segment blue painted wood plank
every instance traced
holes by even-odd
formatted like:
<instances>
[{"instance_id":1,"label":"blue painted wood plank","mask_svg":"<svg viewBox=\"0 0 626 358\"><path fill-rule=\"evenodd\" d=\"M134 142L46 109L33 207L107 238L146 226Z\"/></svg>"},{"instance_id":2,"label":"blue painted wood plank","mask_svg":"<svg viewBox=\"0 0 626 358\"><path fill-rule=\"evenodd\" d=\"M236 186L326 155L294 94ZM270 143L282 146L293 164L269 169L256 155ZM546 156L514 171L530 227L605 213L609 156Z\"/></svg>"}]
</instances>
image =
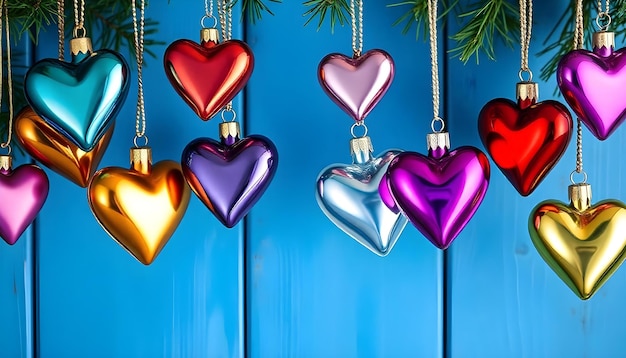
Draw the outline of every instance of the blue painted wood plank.
<instances>
[{"instance_id":1,"label":"blue painted wood plank","mask_svg":"<svg viewBox=\"0 0 626 358\"><path fill-rule=\"evenodd\" d=\"M616 357L625 355L626 343L622 338L621 327L626 315L621 305L626 294L625 286L626 272L623 267L587 302L580 301L540 257L530 240L527 227L528 216L535 205L546 198L567 202L568 177L575 164L575 145L573 140L565 155L536 191L527 198L522 198L494 165L490 187L483 203L475 217L450 249L449 356L454 358L471 357ZM476 127L476 120L481 107L492 98L503 97L514 99L520 52L500 46L497 51L497 63L484 59L478 67L473 62L465 66L451 59L447 86L450 90L449 109L453 141L456 145L471 144L481 147ZM584 164L593 188L594 202L609 198L626 200L626 191L622 183L626 170L622 160L623 144L626 139L626 128L621 128L606 142L599 142L584 128ZM568 1L535 2L535 16L530 65L537 81L540 69L550 56L535 57L552 26L555 14L561 14ZM557 82L552 78L548 83L540 82L540 100L550 99Z\"/></svg>"},{"instance_id":2,"label":"blue painted wood plank","mask_svg":"<svg viewBox=\"0 0 626 358\"><path fill-rule=\"evenodd\" d=\"M41 334L39 352L42 357L242 357L241 315L242 233L240 228L226 230L194 195L181 225L151 267L146 267L130 256L102 230L89 210L85 191L50 171L51 183L50 197L42 215L39 233L39 323ZM144 78L147 118L147 131L155 162L164 159L179 160L183 147L198 136L217 137L217 121L203 122L187 107L170 86L164 73L161 59L166 46L153 46L157 58L147 57ZM185 2L151 2L145 15L160 22L156 37L168 44L180 37L199 41L200 19L205 10L200 2L194 7ZM101 166L129 166L128 155L135 129L136 73L133 69L132 85L128 99L116 123L115 134ZM38 50L38 58L56 57L54 31L49 31ZM239 22L235 22L233 30L240 32Z\"/></svg>"},{"instance_id":3,"label":"blue painted wood plank","mask_svg":"<svg viewBox=\"0 0 626 358\"><path fill-rule=\"evenodd\" d=\"M34 265L33 256L34 232L32 224L12 247L0 239L0 355L8 357L32 357L33 353L35 329L33 317L34 311L33 293L34 285L33 278ZM25 70L30 63L32 52L32 46L28 38L24 36L12 46L12 62L14 79L24 75ZM13 140L13 169L27 163L31 160L22 153ZM2 149L3 154L7 153Z\"/></svg>"},{"instance_id":4,"label":"blue painted wood plank","mask_svg":"<svg viewBox=\"0 0 626 358\"><path fill-rule=\"evenodd\" d=\"M351 55L350 28L338 28L332 37L326 27L317 33L314 24L303 28L305 8L298 2L286 2L276 8L276 17L264 19L260 25L247 27L247 38L256 55L256 68L248 86L248 134L264 134L274 141L280 153L278 171L271 186L249 215L248 258L248 342L251 357L440 357L442 353L441 254L409 225L389 256L382 258L375 255L338 229L322 213L315 200L315 180L319 172L328 164L351 161L348 143L353 121L328 99L318 84L316 72L319 61L328 53L339 52ZM432 115L428 46L410 35L404 36L390 24L406 9L388 9L378 2L365 5L365 50L381 48L390 52L396 63L396 78L388 93L366 120L376 154L388 148L400 148L425 152L425 137Z\"/></svg>"}]
</instances>

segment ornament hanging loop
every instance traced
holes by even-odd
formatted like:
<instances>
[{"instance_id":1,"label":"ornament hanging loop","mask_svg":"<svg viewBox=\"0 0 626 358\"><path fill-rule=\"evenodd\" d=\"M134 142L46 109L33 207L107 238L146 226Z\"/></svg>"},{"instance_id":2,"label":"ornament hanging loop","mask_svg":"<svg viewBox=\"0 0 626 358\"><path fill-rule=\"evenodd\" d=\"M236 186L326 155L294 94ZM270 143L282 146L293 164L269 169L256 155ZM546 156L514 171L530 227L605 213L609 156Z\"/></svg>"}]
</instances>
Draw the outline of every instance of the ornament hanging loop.
<instances>
[{"instance_id":1,"label":"ornament hanging loop","mask_svg":"<svg viewBox=\"0 0 626 358\"><path fill-rule=\"evenodd\" d=\"M573 170L570 174L570 181L573 185L580 184L586 184L588 179L587 173L584 171L579 172L575 170ZM577 174L582 174L583 177L581 182L576 182L574 176Z\"/></svg>"},{"instance_id":2,"label":"ornament hanging loop","mask_svg":"<svg viewBox=\"0 0 626 358\"><path fill-rule=\"evenodd\" d=\"M86 37L87 33L86 30L83 25L78 26L74 27L73 32L73 38L82 38Z\"/></svg>"},{"instance_id":3,"label":"ornament hanging loop","mask_svg":"<svg viewBox=\"0 0 626 358\"><path fill-rule=\"evenodd\" d=\"M228 104L221 112L221 118L223 123L229 122L233 122L236 120L237 116L237 115L231 104L230 107ZM227 119L225 113L232 113L232 117L229 119Z\"/></svg>"},{"instance_id":4,"label":"ornament hanging loop","mask_svg":"<svg viewBox=\"0 0 626 358\"><path fill-rule=\"evenodd\" d=\"M135 135L133 141L135 148L142 148L147 147L149 141L147 135L143 134L145 135L138 136L140 135ZM139 137L144 139L144 141L143 145L140 146L138 142Z\"/></svg>"},{"instance_id":5,"label":"ornament hanging loop","mask_svg":"<svg viewBox=\"0 0 626 358\"><path fill-rule=\"evenodd\" d=\"M216 17L211 14L207 14L209 15L203 15L200 22L202 28L207 28L207 27L204 22L208 19L213 21L213 24L208 28L216 28L218 22Z\"/></svg>"},{"instance_id":6,"label":"ornament hanging loop","mask_svg":"<svg viewBox=\"0 0 626 358\"><path fill-rule=\"evenodd\" d=\"M12 151L12 148L10 144L8 143L1 143L0 146L0 148L5 149L7 149L7 151L6 155L11 155Z\"/></svg>"},{"instance_id":7,"label":"ornament hanging loop","mask_svg":"<svg viewBox=\"0 0 626 358\"><path fill-rule=\"evenodd\" d=\"M612 21L611 17L608 13L604 12L600 12L596 17L595 21L596 25L600 31L605 32L607 31Z\"/></svg>"},{"instance_id":8,"label":"ornament hanging loop","mask_svg":"<svg viewBox=\"0 0 626 358\"><path fill-rule=\"evenodd\" d=\"M214 24L210 27L212 28L216 28L218 19L213 15L213 0L205 0L204 3L204 8L205 10L200 22L202 28L206 28L204 21L208 19L212 19Z\"/></svg>"},{"instance_id":9,"label":"ornament hanging loop","mask_svg":"<svg viewBox=\"0 0 626 358\"><path fill-rule=\"evenodd\" d=\"M437 116L431 121L431 129L433 133L441 133L444 131L445 127L445 122L441 117ZM440 128L437 129L436 126L438 122L440 124Z\"/></svg>"},{"instance_id":10,"label":"ornament hanging loop","mask_svg":"<svg viewBox=\"0 0 626 358\"><path fill-rule=\"evenodd\" d=\"M520 69L518 73L518 76L520 80L520 82L527 83L532 82L533 78L533 74L531 70L527 68L528 69ZM525 73L528 74L528 79L524 79L524 75Z\"/></svg>"},{"instance_id":11,"label":"ornament hanging loop","mask_svg":"<svg viewBox=\"0 0 626 358\"><path fill-rule=\"evenodd\" d=\"M362 138L366 137L368 133L368 129L364 122L365 121L358 121L351 126L350 131L351 134L353 138ZM360 137L355 134L355 128L358 127L362 127L364 130L364 132Z\"/></svg>"}]
</instances>

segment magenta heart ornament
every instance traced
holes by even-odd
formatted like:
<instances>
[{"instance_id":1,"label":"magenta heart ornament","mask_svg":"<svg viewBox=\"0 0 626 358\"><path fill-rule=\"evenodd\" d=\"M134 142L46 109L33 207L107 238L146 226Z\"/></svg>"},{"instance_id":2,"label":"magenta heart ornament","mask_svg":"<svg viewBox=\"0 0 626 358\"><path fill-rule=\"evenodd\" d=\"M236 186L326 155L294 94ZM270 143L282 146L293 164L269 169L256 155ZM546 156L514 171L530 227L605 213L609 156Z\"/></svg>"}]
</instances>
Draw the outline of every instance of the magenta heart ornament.
<instances>
[{"instance_id":1,"label":"magenta heart ornament","mask_svg":"<svg viewBox=\"0 0 626 358\"><path fill-rule=\"evenodd\" d=\"M614 52L612 47L595 46L593 52L585 50L575 50L562 57L557 68L557 80L559 88L565 99L577 116L588 128L592 134L601 140L607 139L626 118L626 96L616 95L624 92L626 85L626 48Z\"/></svg>"},{"instance_id":2,"label":"magenta heart ornament","mask_svg":"<svg viewBox=\"0 0 626 358\"><path fill-rule=\"evenodd\" d=\"M14 244L33 221L41 209L47 197L49 189L49 181L47 176L43 170L37 166L28 164L12 169L10 163L10 157L6 156L0 156L0 236L10 245Z\"/></svg>"},{"instance_id":3,"label":"magenta heart ornament","mask_svg":"<svg viewBox=\"0 0 626 358\"><path fill-rule=\"evenodd\" d=\"M330 54L323 58L318 67L318 79L324 91L336 104L356 121L362 121L371 111L385 94L390 86L394 76L394 63L392 58L387 52L377 49L373 49L360 56L353 58L337 53Z\"/></svg>"},{"instance_id":4,"label":"magenta heart ornament","mask_svg":"<svg viewBox=\"0 0 626 358\"><path fill-rule=\"evenodd\" d=\"M222 138L221 142L208 138L198 138L187 145L182 154L181 164L184 176L193 191L198 197L224 226L231 228L237 224L251 209L268 187L275 173L278 162L278 154L274 145L267 137L255 135L241 139L230 137Z\"/></svg>"},{"instance_id":5,"label":"magenta heart ornament","mask_svg":"<svg viewBox=\"0 0 626 358\"><path fill-rule=\"evenodd\" d=\"M380 187L381 198L392 196L396 205L409 220L432 244L441 249L447 249L472 217L482 201L488 187L490 172L489 162L485 154L476 148L467 146L451 151L442 149L429 152L428 156L413 152L401 152L390 164L386 173L388 188Z\"/></svg>"}]
</instances>

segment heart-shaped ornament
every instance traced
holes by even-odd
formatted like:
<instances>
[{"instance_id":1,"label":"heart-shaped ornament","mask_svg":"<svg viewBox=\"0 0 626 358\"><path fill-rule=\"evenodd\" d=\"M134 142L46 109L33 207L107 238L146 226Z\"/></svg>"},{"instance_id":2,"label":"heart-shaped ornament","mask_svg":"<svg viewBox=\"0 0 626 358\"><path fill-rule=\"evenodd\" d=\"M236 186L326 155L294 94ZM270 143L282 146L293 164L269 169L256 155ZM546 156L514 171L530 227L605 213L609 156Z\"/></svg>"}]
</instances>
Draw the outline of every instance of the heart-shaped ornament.
<instances>
[{"instance_id":1,"label":"heart-shaped ornament","mask_svg":"<svg viewBox=\"0 0 626 358\"><path fill-rule=\"evenodd\" d=\"M562 57L557 68L557 80L559 88L565 99L579 118L598 139L603 140L608 138L626 118L626 97L615 95L623 92L626 87L626 49L614 50L614 34L610 32L593 33L593 52L582 50L575 50Z\"/></svg>"},{"instance_id":2,"label":"heart-shaped ornament","mask_svg":"<svg viewBox=\"0 0 626 358\"><path fill-rule=\"evenodd\" d=\"M246 43L236 40L229 40L218 45L218 38L217 29L202 29L202 42L198 44L190 40L178 40L169 45L164 54L164 62L165 72L171 84L177 92L202 120L208 120L221 110L225 105L229 103L246 84L252 73L254 65L254 57L251 49Z\"/></svg>"},{"instance_id":3,"label":"heart-shaped ornament","mask_svg":"<svg viewBox=\"0 0 626 358\"><path fill-rule=\"evenodd\" d=\"M131 169L116 167L104 168L95 173L88 187L89 204L94 215L105 231L138 260L146 265L151 264L175 231L183 217L190 199L190 190L186 184L178 163L168 160L161 161L152 165L150 148L131 148Z\"/></svg>"},{"instance_id":4,"label":"heart-shaped ornament","mask_svg":"<svg viewBox=\"0 0 626 358\"><path fill-rule=\"evenodd\" d=\"M554 101L545 101L537 103L535 94L531 98L518 96L518 103L502 98L492 100L483 107L478 118L478 131L485 148L495 163L505 176L522 196L528 196L540 183L563 155L571 138L572 120L567 108L558 102ZM531 86L536 88L536 83L519 83L518 88L518 95L520 86Z\"/></svg>"},{"instance_id":5,"label":"heart-shaped ornament","mask_svg":"<svg viewBox=\"0 0 626 358\"><path fill-rule=\"evenodd\" d=\"M587 184L575 184L570 187L570 204L550 200L544 201L534 208L529 219L529 230L532 241L541 256L551 268L577 296L584 300L588 299L604 284L626 259L626 206L617 200L605 200L591 206L591 187Z\"/></svg>"},{"instance_id":6,"label":"heart-shaped ornament","mask_svg":"<svg viewBox=\"0 0 626 358\"><path fill-rule=\"evenodd\" d=\"M353 163L348 165L344 164L338 164L332 165L323 170L318 177L316 184L316 197L318 204L327 217L339 228L358 242L379 256L386 256L392 249L407 223L407 219L402 214L390 210L381 199L378 189L390 163L399 151L389 150L376 157L372 156L372 145L369 137L363 137L350 140Z\"/></svg>"},{"instance_id":7,"label":"heart-shaped ornament","mask_svg":"<svg viewBox=\"0 0 626 358\"><path fill-rule=\"evenodd\" d=\"M448 133L434 133L428 135L429 155L425 156L414 152L402 152L390 164L386 173L389 193L382 189L381 196L391 195L396 204L413 225L432 243L440 249L446 249L458 235L475 213L483 199L488 186L490 173L489 162L486 156L477 148L468 146L449 151L449 140Z\"/></svg>"},{"instance_id":8,"label":"heart-shaped ornament","mask_svg":"<svg viewBox=\"0 0 626 358\"><path fill-rule=\"evenodd\" d=\"M34 165L22 165L12 170L11 156L5 155L0 155L0 235L9 245L13 245L19 238L26 229L33 221L41 209L47 197L49 190L49 184L48 177L42 169Z\"/></svg>"},{"instance_id":9,"label":"heart-shaped ornament","mask_svg":"<svg viewBox=\"0 0 626 358\"><path fill-rule=\"evenodd\" d=\"M24 82L24 91L28 102L34 111L52 127L82 150L88 152L94 149L109 129L127 96L129 87L129 68L123 57L116 52L103 49L92 53L91 42L88 38L71 39L72 51L72 62L68 63L55 59L45 59L36 63L28 70Z\"/></svg>"},{"instance_id":10,"label":"heart-shaped ornament","mask_svg":"<svg viewBox=\"0 0 626 358\"><path fill-rule=\"evenodd\" d=\"M31 107L27 106L14 118L16 137L27 153L42 164L60 174L81 187L86 187L92 175L97 168L112 137L114 128L112 125L91 151L84 151L58 132L34 112Z\"/></svg>"},{"instance_id":11,"label":"heart-shaped ornament","mask_svg":"<svg viewBox=\"0 0 626 358\"><path fill-rule=\"evenodd\" d=\"M390 86L394 76L394 63L392 58L387 52L377 49L373 49L358 57L352 58L336 53L330 54L323 58L318 67L318 79L324 91L336 104L356 121L362 121L378 103Z\"/></svg>"},{"instance_id":12,"label":"heart-shaped ornament","mask_svg":"<svg viewBox=\"0 0 626 358\"><path fill-rule=\"evenodd\" d=\"M183 151L181 161L183 173L188 184L198 197L224 226L231 228L237 224L251 209L261 197L269 185L275 173L278 163L278 153L274 145L268 138L257 135L239 139L239 127L237 122L222 122L220 126L220 142L207 138L198 138L189 143Z\"/></svg>"}]
</instances>

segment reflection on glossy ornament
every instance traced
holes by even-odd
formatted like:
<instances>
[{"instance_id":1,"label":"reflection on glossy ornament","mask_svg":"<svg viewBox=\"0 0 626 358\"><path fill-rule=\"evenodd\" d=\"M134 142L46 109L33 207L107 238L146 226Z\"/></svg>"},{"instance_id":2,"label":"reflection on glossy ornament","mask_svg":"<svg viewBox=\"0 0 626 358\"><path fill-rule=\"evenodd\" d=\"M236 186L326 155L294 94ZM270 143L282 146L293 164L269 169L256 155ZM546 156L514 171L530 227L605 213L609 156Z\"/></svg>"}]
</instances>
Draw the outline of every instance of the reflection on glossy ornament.
<instances>
[{"instance_id":1,"label":"reflection on glossy ornament","mask_svg":"<svg viewBox=\"0 0 626 358\"><path fill-rule=\"evenodd\" d=\"M52 127L82 150L88 152L95 148L109 129L127 97L129 86L129 68L123 57L116 52L104 49L93 52L90 38L76 38L71 40L72 54L72 62L69 63L54 59L44 59L33 65L26 74L24 88L26 98L34 111Z\"/></svg>"},{"instance_id":2,"label":"reflection on glossy ornament","mask_svg":"<svg viewBox=\"0 0 626 358\"><path fill-rule=\"evenodd\" d=\"M65 177L81 187L86 187L92 175L97 168L111 139L113 132L113 125L109 128L91 151L84 151L58 132L34 112L28 105L14 119L16 136L22 147L37 161Z\"/></svg>"},{"instance_id":3,"label":"reflection on glossy ornament","mask_svg":"<svg viewBox=\"0 0 626 358\"><path fill-rule=\"evenodd\" d=\"M390 86L394 76L394 62L390 55L383 50L376 49L368 51L359 57L352 58L336 53L330 54L323 58L318 67L318 79L324 91L336 104L356 121L362 121L378 103Z\"/></svg>"},{"instance_id":4,"label":"reflection on glossy ornament","mask_svg":"<svg viewBox=\"0 0 626 358\"><path fill-rule=\"evenodd\" d=\"M41 209L47 197L49 189L49 184L48 177L42 169L34 165L26 164L12 170L12 160L11 156L5 155L0 155L0 235L9 245L13 245L19 238L26 229L33 221Z\"/></svg>"},{"instance_id":5,"label":"reflection on glossy ornament","mask_svg":"<svg viewBox=\"0 0 626 358\"><path fill-rule=\"evenodd\" d=\"M571 138L572 120L567 108L557 101L547 101L537 102L538 84L531 82L517 83L517 103L507 99L501 98L492 100L483 107L478 117L478 131L485 148L497 166L520 194L526 196L532 193L563 155Z\"/></svg>"},{"instance_id":6,"label":"reflection on glossy ornament","mask_svg":"<svg viewBox=\"0 0 626 358\"><path fill-rule=\"evenodd\" d=\"M440 249L446 249L458 235L475 213L482 201L488 187L490 172L488 159L479 149L467 146L449 152L450 143L448 133L430 133L427 138L429 150L428 156L413 152L401 152L390 164L387 171L388 188L381 188L381 196L391 195L400 209L417 229L432 243Z\"/></svg>"},{"instance_id":7,"label":"reflection on glossy ornament","mask_svg":"<svg viewBox=\"0 0 626 358\"><path fill-rule=\"evenodd\" d=\"M544 260L578 297L585 300L591 297L611 276L619 267L626 257L626 206L621 202L614 200L605 200L591 206L591 186L585 183L570 185L569 190L570 203L566 204L558 201L548 200L541 203L534 208L529 218L529 231L533 243Z\"/></svg>"},{"instance_id":8,"label":"reflection on glossy ornament","mask_svg":"<svg viewBox=\"0 0 626 358\"><path fill-rule=\"evenodd\" d=\"M358 242L379 256L385 256L391 251L407 222L406 218L398 212L391 211L380 198L378 188L389 164L400 151L389 150L376 157L372 156L373 149L369 136L351 139L350 146L353 159L353 164L335 164L328 167L321 172L316 183L316 198L319 206L329 219L339 228Z\"/></svg>"},{"instance_id":9,"label":"reflection on glossy ornament","mask_svg":"<svg viewBox=\"0 0 626 358\"><path fill-rule=\"evenodd\" d=\"M186 184L178 163L168 160L161 161L152 165L150 147L131 148L131 170L118 167L110 167L104 168L95 173L88 187L89 204L94 215L103 228L122 246L138 260L146 265L152 263L174 232L182 219L190 200L190 190Z\"/></svg>"},{"instance_id":10,"label":"reflection on glossy ornament","mask_svg":"<svg viewBox=\"0 0 626 358\"><path fill-rule=\"evenodd\" d=\"M626 96L616 95L623 93L626 86L626 49L614 50L614 32L598 32L593 34L593 52L581 49L572 51L561 58L557 68L557 79L558 85L565 99L579 118L598 139L603 140L608 138L626 118Z\"/></svg>"},{"instance_id":11,"label":"reflection on glossy ornament","mask_svg":"<svg viewBox=\"0 0 626 358\"><path fill-rule=\"evenodd\" d=\"M198 138L189 143L183 151L181 160L182 168L185 178L192 189L198 197L224 226L231 228L237 224L251 209L261 197L269 185L275 173L278 163L278 153L273 143L267 138L259 135L255 135L240 139L238 122L224 122L219 125L221 143L209 138Z\"/></svg>"},{"instance_id":12,"label":"reflection on glossy ornament","mask_svg":"<svg viewBox=\"0 0 626 358\"><path fill-rule=\"evenodd\" d=\"M178 40L169 45L164 54L164 65L166 74L171 84L177 92L202 120L208 120L229 103L246 84L252 73L254 65L254 57L251 49L246 43L236 40L229 40L218 45L219 36L217 29L209 28L204 28L201 32L202 43L198 44L190 40Z\"/></svg>"}]
</instances>

